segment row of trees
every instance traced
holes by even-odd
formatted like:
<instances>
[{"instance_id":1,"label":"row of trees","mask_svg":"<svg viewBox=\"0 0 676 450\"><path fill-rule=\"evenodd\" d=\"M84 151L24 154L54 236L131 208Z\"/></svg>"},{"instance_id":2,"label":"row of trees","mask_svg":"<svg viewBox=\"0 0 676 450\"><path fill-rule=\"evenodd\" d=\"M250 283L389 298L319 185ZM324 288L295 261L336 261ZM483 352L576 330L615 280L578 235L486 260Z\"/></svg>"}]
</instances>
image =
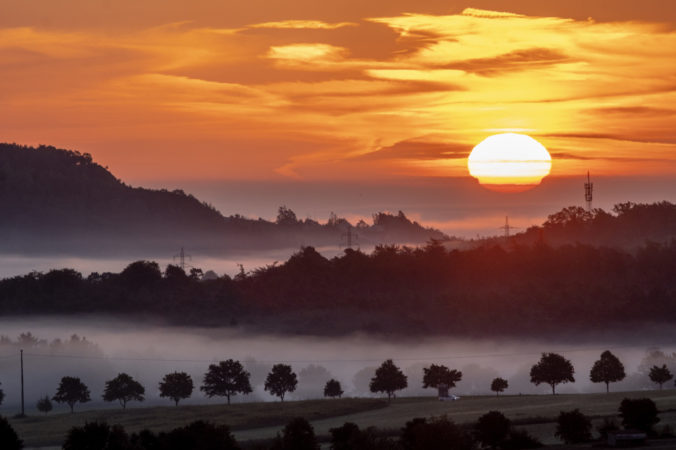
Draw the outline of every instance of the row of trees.
<instances>
[{"instance_id":1,"label":"row of trees","mask_svg":"<svg viewBox=\"0 0 676 450\"><path fill-rule=\"evenodd\" d=\"M225 397L229 405L233 396L252 393L250 374L239 361L229 359L209 366L200 389L208 397ZM548 384L555 395L557 385L575 381L573 364L557 353L543 353L540 360L530 370L531 382L536 385ZM67 376L62 378L55 394L51 399L47 396L38 400L37 409L46 413L52 410L51 400L68 405L72 412L76 403L91 401L89 388L78 378ZM396 396L396 392L408 388L408 378L389 358L377 368L369 386L371 392L386 394L389 401ZM118 401L124 410L129 401L144 401L145 388L128 374L121 373L105 383L103 398L107 402ZM290 365L276 363L268 374L263 387L283 402L287 393L294 392L298 384L298 378ZM609 351L604 351L590 370L590 381L605 384L608 393L610 383L620 381L626 376L622 362ZM191 375L184 372L173 372L165 375L159 384L160 396L171 399L177 406L181 399L188 399L195 389ZM462 372L442 365L433 364L423 369L423 388L451 389L462 379ZM663 384L673 379L673 374L664 363L661 367L655 365L650 368L649 378L662 389ZM341 383L333 378L326 382L323 393L325 397L341 397L343 393ZM509 387L508 380L498 377L492 381L490 389L498 395ZM5 393L0 388L0 405Z\"/></svg>"}]
</instances>

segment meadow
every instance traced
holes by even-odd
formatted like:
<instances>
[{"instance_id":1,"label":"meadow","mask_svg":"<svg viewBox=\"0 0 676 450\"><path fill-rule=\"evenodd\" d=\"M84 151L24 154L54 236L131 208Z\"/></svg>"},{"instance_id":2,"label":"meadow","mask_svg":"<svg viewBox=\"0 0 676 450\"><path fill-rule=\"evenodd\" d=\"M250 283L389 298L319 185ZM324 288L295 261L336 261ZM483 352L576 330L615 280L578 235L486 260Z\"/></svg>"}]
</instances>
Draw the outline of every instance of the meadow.
<instances>
[{"instance_id":1,"label":"meadow","mask_svg":"<svg viewBox=\"0 0 676 450\"><path fill-rule=\"evenodd\" d=\"M46 415L34 415L21 419L11 419L11 423L28 447L60 446L69 428L95 420L122 425L130 433L146 428L156 431L173 429L196 420L206 420L230 426L238 441L243 443L273 438L291 418L300 416L310 420L319 438L327 438L330 429L349 421L364 427L374 426L385 432L395 433L409 420L415 417L447 416L458 424L471 424L491 409L501 411L519 427L524 428L547 445L560 443L554 436L556 418L560 412L578 408L585 414L594 418L595 426L605 417L616 417L619 404L623 398L652 398L659 408L661 421L657 426L658 431L665 425L676 426L676 390L659 391L612 392L608 394L589 394L490 396L471 396L452 402L440 402L434 397L399 397L389 404L384 399L354 398L281 402L257 402L228 405L216 405L165 407L131 407L124 410L92 410L70 413L53 413Z\"/></svg>"}]
</instances>

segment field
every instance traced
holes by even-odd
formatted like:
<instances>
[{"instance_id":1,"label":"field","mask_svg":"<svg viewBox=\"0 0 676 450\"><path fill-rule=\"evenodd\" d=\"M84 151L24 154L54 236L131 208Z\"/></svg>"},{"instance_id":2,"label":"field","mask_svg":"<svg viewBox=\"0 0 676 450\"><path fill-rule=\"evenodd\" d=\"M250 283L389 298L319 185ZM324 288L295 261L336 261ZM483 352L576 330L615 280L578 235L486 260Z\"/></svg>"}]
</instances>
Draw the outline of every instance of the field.
<instances>
[{"instance_id":1,"label":"field","mask_svg":"<svg viewBox=\"0 0 676 450\"><path fill-rule=\"evenodd\" d=\"M464 397L454 402L440 402L435 398L397 398L389 406L386 400L362 398L358 399L316 400L280 403L246 403L226 405L132 408L125 410L99 410L32 416L22 419L11 419L12 424L28 446L59 446L68 429L87 421L104 420L112 424L122 424L130 433L146 427L154 431L168 430L200 419L230 425L239 441L247 441L271 438L293 417L301 416L311 420L318 436L327 436L330 429L351 420L362 427L373 426L388 430L397 430L413 417L446 415L457 423L471 423L489 410L498 410L547 444L554 444L558 442L553 435L555 426L554 421L559 412L577 408L587 415L597 418L615 416L620 402L625 397L633 398L650 397L657 403L662 421L658 424L658 428L665 424L676 426L676 390L600 394L513 396L502 396L498 398L489 396Z\"/></svg>"}]
</instances>

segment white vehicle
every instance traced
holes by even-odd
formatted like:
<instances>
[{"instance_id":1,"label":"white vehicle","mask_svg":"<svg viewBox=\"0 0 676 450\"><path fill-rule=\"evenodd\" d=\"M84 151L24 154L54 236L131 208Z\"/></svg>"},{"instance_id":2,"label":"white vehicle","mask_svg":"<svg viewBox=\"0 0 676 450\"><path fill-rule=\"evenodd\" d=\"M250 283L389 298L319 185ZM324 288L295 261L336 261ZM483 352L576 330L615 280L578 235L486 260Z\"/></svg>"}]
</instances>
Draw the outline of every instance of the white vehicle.
<instances>
[{"instance_id":1,"label":"white vehicle","mask_svg":"<svg viewBox=\"0 0 676 450\"><path fill-rule=\"evenodd\" d=\"M456 401L460 399L460 397L456 395L451 394L447 396L444 396L446 397L440 396L439 399L441 401Z\"/></svg>"}]
</instances>

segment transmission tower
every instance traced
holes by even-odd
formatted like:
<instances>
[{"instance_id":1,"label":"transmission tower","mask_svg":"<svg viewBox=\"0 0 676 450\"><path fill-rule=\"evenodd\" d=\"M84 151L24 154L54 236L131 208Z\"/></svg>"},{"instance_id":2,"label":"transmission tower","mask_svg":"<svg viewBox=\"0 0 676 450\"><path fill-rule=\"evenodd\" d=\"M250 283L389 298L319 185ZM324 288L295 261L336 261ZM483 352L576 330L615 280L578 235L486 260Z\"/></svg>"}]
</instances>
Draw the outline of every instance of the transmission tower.
<instances>
[{"instance_id":1,"label":"transmission tower","mask_svg":"<svg viewBox=\"0 0 676 450\"><path fill-rule=\"evenodd\" d=\"M348 226L346 233L342 234L341 237L341 245L342 243L342 239L344 238L346 242L346 248L352 249L353 245L353 241L357 243L357 248L358 246L358 234L352 232L352 226Z\"/></svg>"},{"instance_id":2,"label":"transmission tower","mask_svg":"<svg viewBox=\"0 0 676 450\"><path fill-rule=\"evenodd\" d=\"M180 254L174 255L173 259L174 261L179 260L179 266L184 272L186 268L187 267L191 267L191 265L186 263L186 257L190 260L192 260L191 255L189 255L185 254L184 248L182 246L179 253Z\"/></svg>"},{"instance_id":3,"label":"transmission tower","mask_svg":"<svg viewBox=\"0 0 676 450\"><path fill-rule=\"evenodd\" d=\"M505 216L505 224L502 226L497 228L504 230L504 237L509 239L510 235L510 231L519 228L510 225L508 220L508 216Z\"/></svg>"},{"instance_id":4,"label":"transmission tower","mask_svg":"<svg viewBox=\"0 0 676 450\"><path fill-rule=\"evenodd\" d=\"M590 180L590 175L588 170L587 177L587 181L584 185L585 195L585 199L588 212L592 211L593 189L593 184Z\"/></svg>"}]
</instances>

